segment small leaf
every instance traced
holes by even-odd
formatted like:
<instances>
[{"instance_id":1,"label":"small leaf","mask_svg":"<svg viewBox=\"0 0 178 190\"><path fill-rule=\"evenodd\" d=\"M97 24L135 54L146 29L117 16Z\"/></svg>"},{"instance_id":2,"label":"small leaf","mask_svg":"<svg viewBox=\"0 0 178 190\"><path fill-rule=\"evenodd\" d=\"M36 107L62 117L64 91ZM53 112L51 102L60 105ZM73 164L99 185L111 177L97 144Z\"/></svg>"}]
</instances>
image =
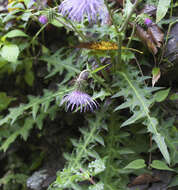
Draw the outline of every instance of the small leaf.
<instances>
[{"instance_id":1,"label":"small leaf","mask_svg":"<svg viewBox=\"0 0 178 190\"><path fill-rule=\"evenodd\" d=\"M146 167L145 162L143 159L139 159L135 160L130 163L125 167L123 168L126 169L140 169Z\"/></svg>"},{"instance_id":2,"label":"small leaf","mask_svg":"<svg viewBox=\"0 0 178 190\"><path fill-rule=\"evenodd\" d=\"M106 64L106 65L101 66L92 71L91 74L93 74L99 72L101 70L102 70L110 64Z\"/></svg>"},{"instance_id":3,"label":"small leaf","mask_svg":"<svg viewBox=\"0 0 178 190\"><path fill-rule=\"evenodd\" d=\"M36 116L39 108L39 104L34 104L32 108L32 115L34 120L36 120Z\"/></svg>"},{"instance_id":4,"label":"small leaf","mask_svg":"<svg viewBox=\"0 0 178 190\"><path fill-rule=\"evenodd\" d=\"M8 97L5 92L0 92L0 111L1 111L7 108L11 101L15 100L15 98Z\"/></svg>"},{"instance_id":5,"label":"small leaf","mask_svg":"<svg viewBox=\"0 0 178 190\"><path fill-rule=\"evenodd\" d=\"M10 62L16 62L19 54L19 50L18 46L14 44L9 44L11 45L4 45L2 49L1 50L1 56L6 60Z\"/></svg>"},{"instance_id":6,"label":"small leaf","mask_svg":"<svg viewBox=\"0 0 178 190\"><path fill-rule=\"evenodd\" d=\"M161 75L160 68L155 67L154 69L153 67L152 74L152 86L153 88L155 84L159 79Z\"/></svg>"},{"instance_id":7,"label":"small leaf","mask_svg":"<svg viewBox=\"0 0 178 190\"><path fill-rule=\"evenodd\" d=\"M170 89L171 88L164 90L162 90L154 94L154 99L155 97L156 102L160 102L164 101L167 97L169 93Z\"/></svg>"},{"instance_id":8,"label":"small leaf","mask_svg":"<svg viewBox=\"0 0 178 190\"><path fill-rule=\"evenodd\" d=\"M156 14L156 22L157 24L160 20L161 22L161 20L166 14L170 5L171 1L172 0L159 0Z\"/></svg>"},{"instance_id":9,"label":"small leaf","mask_svg":"<svg viewBox=\"0 0 178 190\"><path fill-rule=\"evenodd\" d=\"M16 29L14 30L13 30L7 33L3 38L6 37L4 38L8 38L21 37L27 37L29 36L22 31L17 29Z\"/></svg>"},{"instance_id":10,"label":"small leaf","mask_svg":"<svg viewBox=\"0 0 178 190\"><path fill-rule=\"evenodd\" d=\"M174 171L174 170L168 167L163 161L155 160L154 160L151 165L151 167L157 169L161 170L165 170Z\"/></svg>"},{"instance_id":11,"label":"small leaf","mask_svg":"<svg viewBox=\"0 0 178 190\"><path fill-rule=\"evenodd\" d=\"M169 99L175 101L173 100L178 100L178 93L176 93L172 94L169 98Z\"/></svg>"},{"instance_id":12,"label":"small leaf","mask_svg":"<svg viewBox=\"0 0 178 190\"><path fill-rule=\"evenodd\" d=\"M26 83L30 86L32 86L34 81L34 73L30 70L28 70L25 74L24 78L25 78Z\"/></svg>"},{"instance_id":13,"label":"small leaf","mask_svg":"<svg viewBox=\"0 0 178 190\"><path fill-rule=\"evenodd\" d=\"M105 146L103 138L101 136L97 136L96 135L95 140L103 146Z\"/></svg>"}]
</instances>

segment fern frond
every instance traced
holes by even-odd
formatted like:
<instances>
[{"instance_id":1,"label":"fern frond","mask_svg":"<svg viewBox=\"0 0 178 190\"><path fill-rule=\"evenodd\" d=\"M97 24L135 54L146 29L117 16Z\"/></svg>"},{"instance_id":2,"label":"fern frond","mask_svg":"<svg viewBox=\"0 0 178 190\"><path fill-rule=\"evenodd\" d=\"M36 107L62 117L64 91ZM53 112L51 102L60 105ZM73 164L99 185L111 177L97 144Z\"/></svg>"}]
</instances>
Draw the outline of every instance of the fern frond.
<instances>
[{"instance_id":1,"label":"fern frond","mask_svg":"<svg viewBox=\"0 0 178 190\"><path fill-rule=\"evenodd\" d=\"M124 71L118 72L119 78L119 82L117 82L117 86L118 84L120 89L121 89L119 93L116 94L112 97L118 97L123 96L126 102L118 106L115 110L116 111L120 109L127 108L129 108L133 114L131 117L122 124L122 127L128 125L132 124L141 119L144 119L143 125L144 123L147 127L148 131L152 133L153 134L153 138L161 152L166 161L170 164L170 158L166 143L165 144L164 137L157 131L158 122L156 118L152 117L150 113L150 108L152 104L153 106L154 100L154 99L151 92L152 92L158 89L144 87L145 86L142 80L140 80L140 76L139 76L137 71L136 71L132 68L126 68Z\"/></svg>"}]
</instances>

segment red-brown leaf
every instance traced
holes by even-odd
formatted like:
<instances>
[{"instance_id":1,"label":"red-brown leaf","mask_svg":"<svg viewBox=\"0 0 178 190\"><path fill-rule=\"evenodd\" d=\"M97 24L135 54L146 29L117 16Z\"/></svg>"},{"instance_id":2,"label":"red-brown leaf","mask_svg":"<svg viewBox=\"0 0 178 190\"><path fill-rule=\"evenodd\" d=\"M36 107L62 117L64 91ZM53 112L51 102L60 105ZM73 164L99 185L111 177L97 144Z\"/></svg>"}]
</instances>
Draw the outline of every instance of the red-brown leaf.
<instances>
[{"instance_id":1,"label":"red-brown leaf","mask_svg":"<svg viewBox=\"0 0 178 190\"><path fill-rule=\"evenodd\" d=\"M154 24L150 26L147 31L150 36L151 36L155 43L156 43L157 47L161 47L162 44L161 44L163 41L164 35L162 31L160 29L156 24Z\"/></svg>"},{"instance_id":2,"label":"red-brown leaf","mask_svg":"<svg viewBox=\"0 0 178 190\"><path fill-rule=\"evenodd\" d=\"M131 187L136 185L147 184L155 182L159 182L161 180L157 177L155 177L149 174L142 174L140 175L133 180L128 186Z\"/></svg>"},{"instance_id":3,"label":"red-brown leaf","mask_svg":"<svg viewBox=\"0 0 178 190\"><path fill-rule=\"evenodd\" d=\"M148 32L144 30L141 26L137 25L136 27L136 31L137 35L141 40L142 42L143 40L143 43L147 45L148 49L155 55L158 51L156 46L152 38Z\"/></svg>"}]
</instances>

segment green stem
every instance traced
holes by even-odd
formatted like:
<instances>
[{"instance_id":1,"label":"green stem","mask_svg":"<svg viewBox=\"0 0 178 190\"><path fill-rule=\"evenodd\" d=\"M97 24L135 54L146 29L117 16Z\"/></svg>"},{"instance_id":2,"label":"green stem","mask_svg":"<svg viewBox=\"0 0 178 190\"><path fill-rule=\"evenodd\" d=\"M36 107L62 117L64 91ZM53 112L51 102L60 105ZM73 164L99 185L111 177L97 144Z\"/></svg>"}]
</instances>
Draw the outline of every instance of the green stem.
<instances>
[{"instance_id":1,"label":"green stem","mask_svg":"<svg viewBox=\"0 0 178 190\"><path fill-rule=\"evenodd\" d=\"M124 32L129 21L129 20L137 6L139 2L139 0L136 0L132 8L131 9L131 10L128 15L121 27L120 26L119 32Z\"/></svg>"},{"instance_id":2,"label":"green stem","mask_svg":"<svg viewBox=\"0 0 178 190\"><path fill-rule=\"evenodd\" d=\"M129 48L129 47L134 35L136 26L136 23L134 23L132 30L132 32L127 45L126 47Z\"/></svg>"},{"instance_id":3,"label":"green stem","mask_svg":"<svg viewBox=\"0 0 178 190\"><path fill-rule=\"evenodd\" d=\"M160 65L160 64L162 61L164 56L166 44L167 44L170 32L171 28L174 23L176 23L176 21L169 23L168 29L165 42L163 46L161 55L160 60L158 65ZM173 9L173 0L171 2L170 19L171 17L172 19Z\"/></svg>"},{"instance_id":4,"label":"green stem","mask_svg":"<svg viewBox=\"0 0 178 190\"><path fill-rule=\"evenodd\" d=\"M123 42L122 37L122 33L124 33L126 29L126 27L128 24L129 20L137 6L139 2L139 0L136 0L134 4L131 9L131 10L128 15L124 22L120 28L119 30L118 45L118 50L117 63L116 70L118 70L120 68L119 65L122 65L121 55L122 53L122 40Z\"/></svg>"}]
</instances>

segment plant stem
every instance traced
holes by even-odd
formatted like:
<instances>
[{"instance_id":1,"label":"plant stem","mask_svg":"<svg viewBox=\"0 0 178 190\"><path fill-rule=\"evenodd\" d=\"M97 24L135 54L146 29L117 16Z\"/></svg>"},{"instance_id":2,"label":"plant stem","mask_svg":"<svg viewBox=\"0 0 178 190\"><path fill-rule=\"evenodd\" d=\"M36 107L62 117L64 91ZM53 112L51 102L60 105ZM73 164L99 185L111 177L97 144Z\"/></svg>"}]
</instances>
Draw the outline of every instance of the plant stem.
<instances>
[{"instance_id":1,"label":"plant stem","mask_svg":"<svg viewBox=\"0 0 178 190\"><path fill-rule=\"evenodd\" d=\"M131 10L128 15L123 24L122 25L119 30L118 45L118 50L117 63L116 70L120 69L119 68L119 63L121 66L122 62L121 58L122 50L122 40L123 42L122 37L122 33L124 33L126 29L127 23L128 25L129 20L137 6L139 2L139 0L136 0L134 4L131 9Z\"/></svg>"}]
</instances>

